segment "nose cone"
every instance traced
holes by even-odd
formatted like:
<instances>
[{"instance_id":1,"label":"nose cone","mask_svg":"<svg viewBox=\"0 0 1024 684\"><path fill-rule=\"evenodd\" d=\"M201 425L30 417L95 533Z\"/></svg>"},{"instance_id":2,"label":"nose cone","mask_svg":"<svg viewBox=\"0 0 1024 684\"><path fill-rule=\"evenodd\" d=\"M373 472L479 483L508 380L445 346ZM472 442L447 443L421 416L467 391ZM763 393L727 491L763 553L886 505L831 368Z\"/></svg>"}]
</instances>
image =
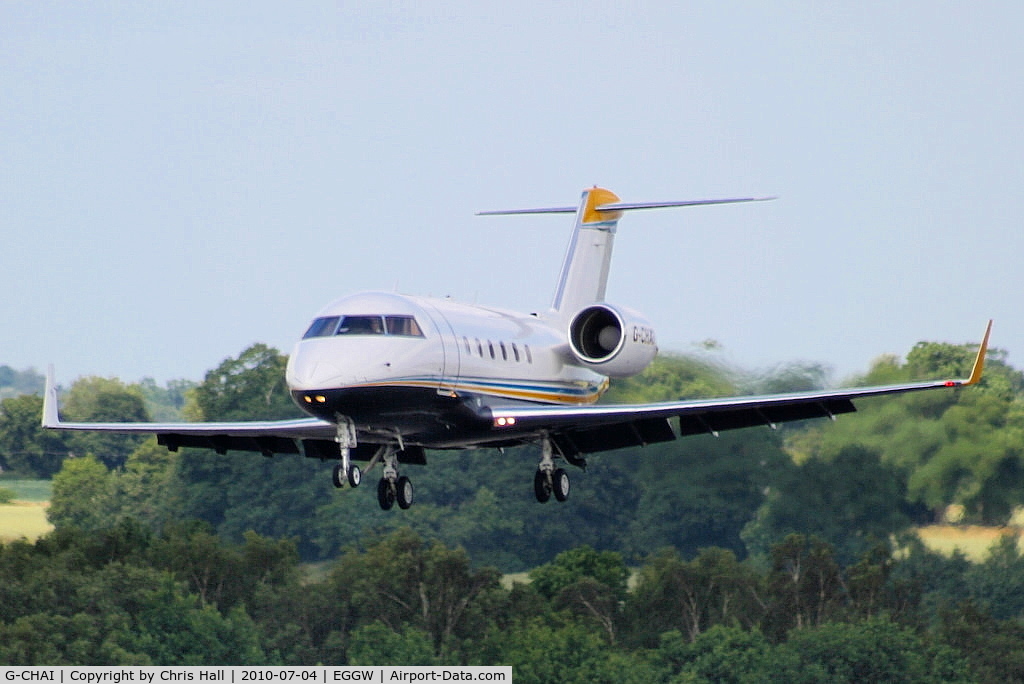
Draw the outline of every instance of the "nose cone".
<instances>
[{"instance_id":1,"label":"nose cone","mask_svg":"<svg viewBox=\"0 0 1024 684\"><path fill-rule=\"evenodd\" d=\"M330 361L330 357L314 347L320 346L315 342L305 341L297 344L289 358L286 370L286 382L291 391L318 390L338 386L341 381L342 370Z\"/></svg>"}]
</instances>

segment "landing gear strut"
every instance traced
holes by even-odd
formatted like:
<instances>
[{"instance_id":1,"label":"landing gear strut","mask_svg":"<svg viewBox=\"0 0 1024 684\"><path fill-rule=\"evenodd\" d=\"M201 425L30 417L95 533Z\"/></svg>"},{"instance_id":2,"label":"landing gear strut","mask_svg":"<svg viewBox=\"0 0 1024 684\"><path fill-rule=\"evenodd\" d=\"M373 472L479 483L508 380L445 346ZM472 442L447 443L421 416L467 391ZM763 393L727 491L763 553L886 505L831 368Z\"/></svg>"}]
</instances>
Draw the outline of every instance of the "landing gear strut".
<instances>
[{"instance_id":1,"label":"landing gear strut","mask_svg":"<svg viewBox=\"0 0 1024 684\"><path fill-rule=\"evenodd\" d=\"M382 510L390 510L397 501L400 509L408 509L414 501L414 490L410 479L404 476L400 476L398 472L398 459L397 452L393 447L389 446L383 451L384 471L377 488L378 502Z\"/></svg>"},{"instance_id":2,"label":"landing gear strut","mask_svg":"<svg viewBox=\"0 0 1024 684\"><path fill-rule=\"evenodd\" d=\"M388 444L381 446L368 465L367 472L373 469L379 460L383 462L383 474L378 483L377 490L378 503L383 510L390 510L396 502L401 509L408 509L414 501L414 488L409 478L398 474L398 454L402 448L401 435L396 432L398 440L398 447ZM337 424L335 440L339 448L340 462L333 468L332 479L335 488L358 487L362 478L360 467L351 462L351 450L357 446L356 430L353 421L345 416L337 415Z\"/></svg>"},{"instance_id":3,"label":"landing gear strut","mask_svg":"<svg viewBox=\"0 0 1024 684\"><path fill-rule=\"evenodd\" d=\"M554 462L554 449L550 439L546 438L541 441L542 449L542 457L534 478L534 491L537 501L541 503L547 502L553 494L557 501L562 502L567 500L570 489L570 481L567 472L561 467L556 468Z\"/></svg>"},{"instance_id":4,"label":"landing gear strut","mask_svg":"<svg viewBox=\"0 0 1024 684\"><path fill-rule=\"evenodd\" d=\"M351 462L351 449L357 446L355 425L349 418L339 415L337 424L335 440L339 447L340 457L340 463L334 467L332 479L335 487L343 488L347 485L354 488L361 483L361 472L359 467Z\"/></svg>"}]
</instances>

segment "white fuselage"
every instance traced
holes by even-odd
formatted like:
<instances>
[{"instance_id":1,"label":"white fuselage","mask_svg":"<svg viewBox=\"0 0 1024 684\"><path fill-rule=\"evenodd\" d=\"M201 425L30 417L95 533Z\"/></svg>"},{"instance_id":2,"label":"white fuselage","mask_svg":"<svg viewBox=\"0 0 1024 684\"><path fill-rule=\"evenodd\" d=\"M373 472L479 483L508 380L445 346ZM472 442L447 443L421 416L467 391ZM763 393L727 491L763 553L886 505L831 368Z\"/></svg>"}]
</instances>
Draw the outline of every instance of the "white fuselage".
<instances>
[{"instance_id":1,"label":"white fuselage","mask_svg":"<svg viewBox=\"0 0 1024 684\"><path fill-rule=\"evenodd\" d=\"M594 403L608 386L608 377L574 363L561 318L502 311L437 299L373 292L356 294L336 300L318 314L308 334L296 344L288 362L287 384L301 407L314 415L324 415L317 399L330 390L429 390L438 395L487 397L487 404L521 401L566 404Z\"/></svg>"}]
</instances>

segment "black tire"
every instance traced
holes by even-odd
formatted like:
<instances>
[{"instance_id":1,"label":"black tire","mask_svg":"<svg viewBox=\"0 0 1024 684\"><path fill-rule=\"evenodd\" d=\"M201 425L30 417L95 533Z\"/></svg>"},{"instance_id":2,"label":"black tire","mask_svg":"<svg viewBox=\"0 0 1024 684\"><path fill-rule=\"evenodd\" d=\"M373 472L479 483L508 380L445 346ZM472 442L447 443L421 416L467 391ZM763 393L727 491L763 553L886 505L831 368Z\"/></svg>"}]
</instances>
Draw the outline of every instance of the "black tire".
<instances>
[{"instance_id":1,"label":"black tire","mask_svg":"<svg viewBox=\"0 0 1024 684\"><path fill-rule=\"evenodd\" d=\"M542 471L538 469L535 474L534 483L534 491L537 501L541 503L547 502L551 496L552 490L546 474Z\"/></svg>"},{"instance_id":2,"label":"black tire","mask_svg":"<svg viewBox=\"0 0 1024 684\"><path fill-rule=\"evenodd\" d=\"M343 472L343 468L341 463L339 463L334 466L332 476L332 482L335 487L340 489L345 486L345 476Z\"/></svg>"},{"instance_id":3,"label":"black tire","mask_svg":"<svg viewBox=\"0 0 1024 684\"><path fill-rule=\"evenodd\" d=\"M361 481L361 470L356 464L350 464L347 480L351 487L358 487Z\"/></svg>"},{"instance_id":4,"label":"black tire","mask_svg":"<svg viewBox=\"0 0 1024 684\"><path fill-rule=\"evenodd\" d=\"M570 481L567 473L563 468L558 468L552 474L552 491L557 501L562 502L566 501L568 497L570 488Z\"/></svg>"},{"instance_id":5,"label":"black tire","mask_svg":"<svg viewBox=\"0 0 1024 684\"><path fill-rule=\"evenodd\" d=\"M413 486L409 478L401 475L396 482L395 493L395 497L400 508L404 510L408 509L412 504L414 500L414 491Z\"/></svg>"},{"instance_id":6,"label":"black tire","mask_svg":"<svg viewBox=\"0 0 1024 684\"><path fill-rule=\"evenodd\" d=\"M381 478L378 484L377 491L378 502L382 510L389 510L393 507L395 500L395 495L390 483L387 479Z\"/></svg>"}]
</instances>

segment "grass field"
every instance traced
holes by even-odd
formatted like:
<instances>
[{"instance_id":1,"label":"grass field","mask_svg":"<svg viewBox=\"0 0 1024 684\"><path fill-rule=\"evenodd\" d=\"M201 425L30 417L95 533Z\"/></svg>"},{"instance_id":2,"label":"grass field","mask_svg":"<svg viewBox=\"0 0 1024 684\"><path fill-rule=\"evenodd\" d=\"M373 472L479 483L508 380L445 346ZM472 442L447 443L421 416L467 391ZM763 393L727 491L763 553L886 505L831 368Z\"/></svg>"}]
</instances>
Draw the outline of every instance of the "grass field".
<instances>
[{"instance_id":1,"label":"grass field","mask_svg":"<svg viewBox=\"0 0 1024 684\"><path fill-rule=\"evenodd\" d=\"M46 504L42 502L17 501L10 504L0 505L0 541L7 542L24 537L32 541L49 532L52 528L46 517Z\"/></svg>"},{"instance_id":2,"label":"grass field","mask_svg":"<svg viewBox=\"0 0 1024 684\"><path fill-rule=\"evenodd\" d=\"M986 558L991 547L1004 535L1012 535L1016 537L1020 547L1021 533L1020 528L1003 527L957 526L947 525L934 525L917 528L917 534L928 548L946 554L951 554L956 550L962 551L971 561L982 561Z\"/></svg>"},{"instance_id":3,"label":"grass field","mask_svg":"<svg viewBox=\"0 0 1024 684\"><path fill-rule=\"evenodd\" d=\"M51 481L47 480L29 479L6 479L0 478L0 488L8 489L16 493L14 498L19 501L32 502L46 502L50 500L52 488Z\"/></svg>"},{"instance_id":4,"label":"grass field","mask_svg":"<svg viewBox=\"0 0 1024 684\"><path fill-rule=\"evenodd\" d=\"M0 542L7 542L24 537L32 541L49 532L52 528L46 517L46 507L51 495L52 488L50 480L0 478L0 488L12 490L15 494L13 503L0 505Z\"/></svg>"}]
</instances>

